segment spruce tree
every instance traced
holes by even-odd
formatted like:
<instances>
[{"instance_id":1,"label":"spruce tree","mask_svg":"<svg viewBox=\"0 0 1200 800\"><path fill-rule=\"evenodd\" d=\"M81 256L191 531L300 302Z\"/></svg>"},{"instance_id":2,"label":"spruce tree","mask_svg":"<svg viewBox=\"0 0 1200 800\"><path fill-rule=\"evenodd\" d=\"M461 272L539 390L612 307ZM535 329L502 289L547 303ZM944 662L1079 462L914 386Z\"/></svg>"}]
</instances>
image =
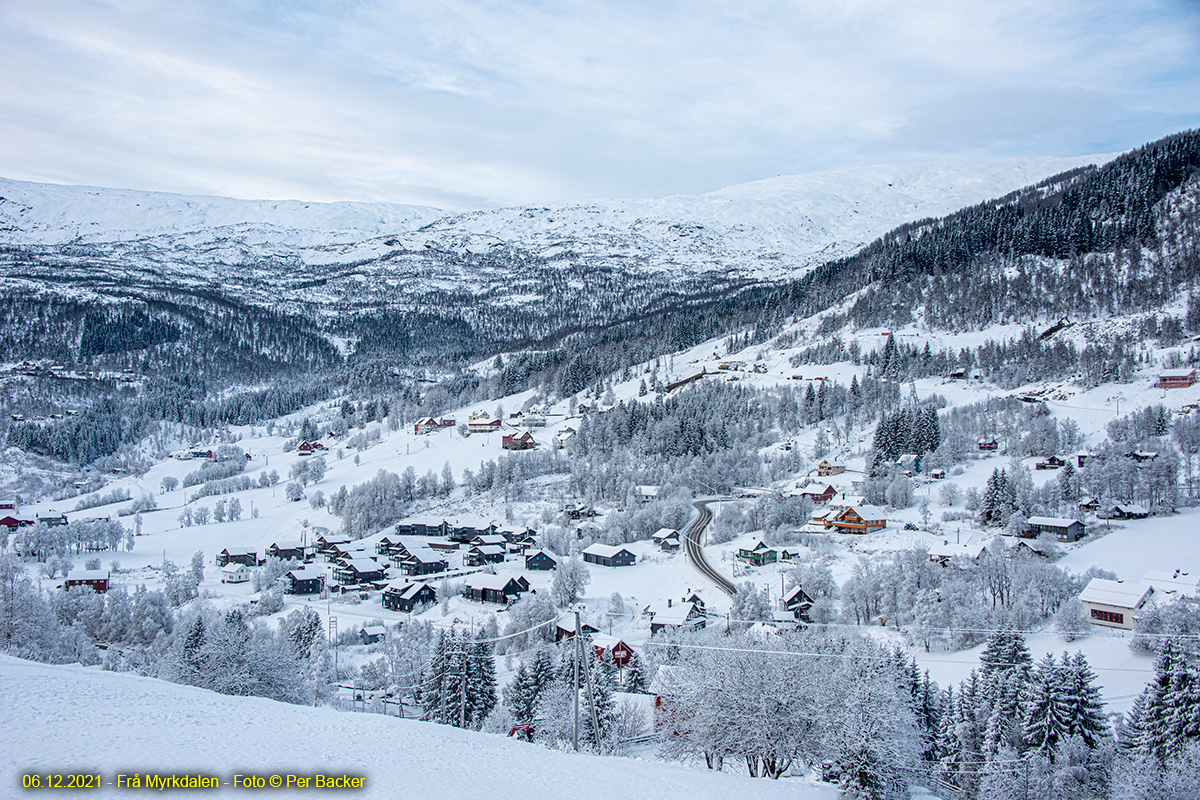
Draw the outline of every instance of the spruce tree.
<instances>
[{"instance_id":1,"label":"spruce tree","mask_svg":"<svg viewBox=\"0 0 1200 800\"><path fill-rule=\"evenodd\" d=\"M1033 671L1024 705L1023 718L1023 742L1025 746L1041 753L1052 760L1058 743L1068 735L1070 724L1062 671L1051 654L1047 654L1037 665ZM1064 666L1068 663L1064 653Z\"/></svg>"}]
</instances>

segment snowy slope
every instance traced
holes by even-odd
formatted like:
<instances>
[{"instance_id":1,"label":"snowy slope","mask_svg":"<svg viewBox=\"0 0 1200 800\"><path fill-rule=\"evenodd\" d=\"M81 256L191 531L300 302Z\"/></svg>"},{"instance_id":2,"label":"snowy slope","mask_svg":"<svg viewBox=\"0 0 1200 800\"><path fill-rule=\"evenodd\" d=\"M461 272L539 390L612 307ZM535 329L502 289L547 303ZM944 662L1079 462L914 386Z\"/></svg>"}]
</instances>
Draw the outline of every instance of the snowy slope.
<instances>
[{"instance_id":1,"label":"snowy slope","mask_svg":"<svg viewBox=\"0 0 1200 800\"><path fill-rule=\"evenodd\" d=\"M0 178L0 240L16 244L61 244L69 242L110 242L239 226L259 230L265 241L282 237L293 246L309 246L336 241L353 241L416 228L444 215L435 208L381 203L311 203L299 201L238 200L227 198L23 182Z\"/></svg>"},{"instance_id":2,"label":"snowy slope","mask_svg":"<svg viewBox=\"0 0 1200 800\"><path fill-rule=\"evenodd\" d=\"M258 698L230 697L146 678L71 666L48 666L0 656L0 691L7 700L0 709L0 729L23 734L8 737L0 759L0 781L14 795L25 772L65 771L99 773L107 785L118 773L201 773L221 779L223 795L242 793L224 785L235 774L361 775L366 788L349 794L359 798L418 796L426 800L453 800L476 796L485 785L489 796L540 800L656 797L716 800L747 792L757 797L799 800L837 797L837 790L793 780L757 780L675 764L559 753L505 738L409 720L288 705ZM102 794L109 796L144 796L146 789L120 791L103 785ZM272 797L312 796L316 789L269 791Z\"/></svg>"}]
</instances>

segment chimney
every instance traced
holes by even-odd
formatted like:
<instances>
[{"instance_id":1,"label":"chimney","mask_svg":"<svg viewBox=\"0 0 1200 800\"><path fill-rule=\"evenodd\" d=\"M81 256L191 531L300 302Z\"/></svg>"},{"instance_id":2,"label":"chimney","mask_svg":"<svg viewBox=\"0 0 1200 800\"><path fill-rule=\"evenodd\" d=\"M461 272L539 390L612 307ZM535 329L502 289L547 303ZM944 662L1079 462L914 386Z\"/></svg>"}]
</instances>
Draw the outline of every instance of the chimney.
<instances>
[{"instance_id":1,"label":"chimney","mask_svg":"<svg viewBox=\"0 0 1200 800\"><path fill-rule=\"evenodd\" d=\"M672 599L670 598L668 598L668 608L672 607Z\"/></svg>"}]
</instances>

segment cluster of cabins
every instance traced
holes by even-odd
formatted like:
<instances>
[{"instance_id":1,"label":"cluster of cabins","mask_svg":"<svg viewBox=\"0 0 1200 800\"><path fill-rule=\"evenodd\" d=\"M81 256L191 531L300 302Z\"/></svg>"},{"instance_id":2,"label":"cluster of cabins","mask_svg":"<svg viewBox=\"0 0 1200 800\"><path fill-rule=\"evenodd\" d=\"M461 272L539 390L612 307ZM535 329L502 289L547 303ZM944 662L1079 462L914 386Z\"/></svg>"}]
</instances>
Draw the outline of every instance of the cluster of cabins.
<instances>
[{"instance_id":1,"label":"cluster of cabins","mask_svg":"<svg viewBox=\"0 0 1200 800\"><path fill-rule=\"evenodd\" d=\"M414 425L414 434L421 435L432 433L444 428L452 428L457 424L455 419L451 418L439 418L427 417L418 420Z\"/></svg>"},{"instance_id":2,"label":"cluster of cabins","mask_svg":"<svg viewBox=\"0 0 1200 800\"><path fill-rule=\"evenodd\" d=\"M1152 570L1146 572L1141 582L1129 582L1098 578L1092 578L1079 597L1085 612L1093 624L1108 627L1132 630L1139 613L1153 597L1160 602L1170 602L1178 596L1200 601L1200 575L1178 570L1172 571Z\"/></svg>"},{"instance_id":3,"label":"cluster of cabins","mask_svg":"<svg viewBox=\"0 0 1200 800\"><path fill-rule=\"evenodd\" d=\"M20 518L15 515L17 508L15 501L4 501L0 506L0 511L7 511L12 512L0 517L0 526L6 527L11 533L22 527L26 527L40 524L50 527L64 526L68 524L68 520L65 514L58 513L51 510L42 514L37 514L33 520Z\"/></svg>"}]
</instances>

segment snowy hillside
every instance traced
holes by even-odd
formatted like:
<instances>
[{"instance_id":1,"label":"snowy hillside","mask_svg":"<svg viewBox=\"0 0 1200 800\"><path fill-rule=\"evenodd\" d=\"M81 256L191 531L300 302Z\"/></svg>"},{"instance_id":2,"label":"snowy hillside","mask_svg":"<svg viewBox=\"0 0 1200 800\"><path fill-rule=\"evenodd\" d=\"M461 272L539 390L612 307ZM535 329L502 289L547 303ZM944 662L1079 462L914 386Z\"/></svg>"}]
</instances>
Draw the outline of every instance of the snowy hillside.
<instances>
[{"instance_id":1,"label":"snowy hillside","mask_svg":"<svg viewBox=\"0 0 1200 800\"><path fill-rule=\"evenodd\" d=\"M419 796L428 800L456 800L477 795L484 784L495 796L545 800L651 796L717 800L749 790L757 797L802 800L837 797L836 789L789 780L766 781L669 764L559 753L510 739L409 720L288 705L257 698L231 697L145 678L76 667L54 667L0 656L0 688L7 700L0 712L0 728L26 732L9 740L0 759L3 784L15 792L26 772L100 773L103 795L142 796L147 789L116 790L116 773L200 773L221 779L221 794L243 794L227 785L235 774L362 776L364 790L350 790L355 798ZM310 796L315 789L307 789L271 791L273 797Z\"/></svg>"}]
</instances>

